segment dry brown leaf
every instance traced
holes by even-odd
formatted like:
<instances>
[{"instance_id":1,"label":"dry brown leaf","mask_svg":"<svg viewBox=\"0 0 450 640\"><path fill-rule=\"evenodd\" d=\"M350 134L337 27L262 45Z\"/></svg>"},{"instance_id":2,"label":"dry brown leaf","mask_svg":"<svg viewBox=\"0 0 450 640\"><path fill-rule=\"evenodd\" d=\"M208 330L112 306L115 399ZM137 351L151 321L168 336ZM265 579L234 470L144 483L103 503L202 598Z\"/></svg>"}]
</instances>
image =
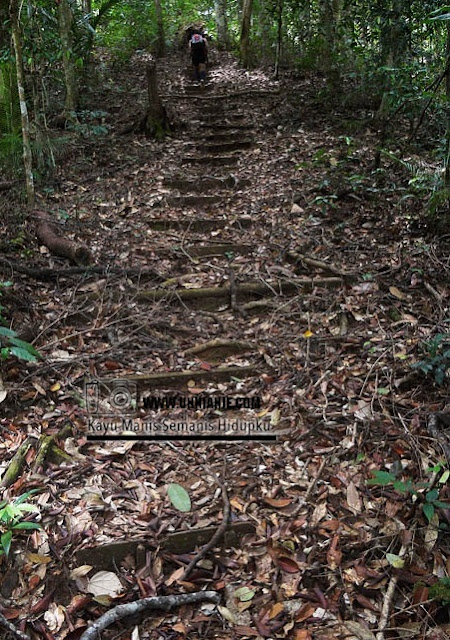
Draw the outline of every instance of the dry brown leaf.
<instances>
[{"instance_id":1,"label":"dry brown leaf","mask_svg":"<svg viewBox=\"0 0 450 640\"><path fill-rule=\"evenodd\" d=\"M360 513L362 506L361 501L358 490L353 482L350 482L347 488L347 502L351 510L355 513Z\"/></svg>"},{"instance_id":2,"label":"dry brown leaf","mask_svg":"<svg viewBox=\"0 0 450 640\"><path fill-rule=\"evenodd\" d=\"M390 293L395 297L400 300L405 300L407 296L402 292L395 286L390 286L389 289Z\"/></svg>"}]
</instances>

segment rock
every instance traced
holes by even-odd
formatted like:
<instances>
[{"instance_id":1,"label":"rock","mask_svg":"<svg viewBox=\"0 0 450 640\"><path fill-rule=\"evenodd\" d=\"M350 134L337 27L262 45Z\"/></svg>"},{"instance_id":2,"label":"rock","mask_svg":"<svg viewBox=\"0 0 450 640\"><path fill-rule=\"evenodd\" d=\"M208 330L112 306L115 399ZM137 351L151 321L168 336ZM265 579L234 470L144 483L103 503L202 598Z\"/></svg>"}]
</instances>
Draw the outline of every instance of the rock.
<instances>
[{"instance_id":1,"label":"rock","mask_svg":"<svg viewBox=\"0 0 450 640\"><path fill-rule=\"evenodd\" d=\"M295 202L292 206L290 213L293 214L300 214L304 213L304 209L297 204Z\"/></svg>"}]
</instances>

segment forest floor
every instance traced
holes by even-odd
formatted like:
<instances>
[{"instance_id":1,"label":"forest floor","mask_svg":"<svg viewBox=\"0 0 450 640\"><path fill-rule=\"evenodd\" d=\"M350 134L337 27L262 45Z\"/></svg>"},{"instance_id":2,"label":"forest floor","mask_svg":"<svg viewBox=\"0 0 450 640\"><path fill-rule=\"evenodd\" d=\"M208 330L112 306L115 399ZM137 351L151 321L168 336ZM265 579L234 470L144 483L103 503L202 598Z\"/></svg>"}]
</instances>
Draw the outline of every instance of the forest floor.
<instances>
[{"instance_id":1,"label":"forest floor","mask_svg":"<svg viewBox=\"0 0 450 640\"><path fill-rule=\"evenodd\" d=\"M448 609L430 596L430 587L448 573L447 510L424 494L439 484L441 448L426 430L428 417L445 407L442 388L410 366L424 357L423 342L447 330L449 261L445 238L436 238L418 226L421 202L407 198L409 176L388 158L373 171L377 138L364 107L323 105L324 80L311 74L286 74L277 83L263 70L243 71L230 56L216 54L205 89L192 87L185 57L173 55L158 65L161 92L175 129L162 143L123 130L144 115L146 54L140 53L118 71L99 64L96 86L86 95L85 129L67 137L53 181L38 187L38 204L33 216L20 216L20 207L10 194L0 194L3 219L1 281L13 280L1 299L12 327L36 345L43 358L36 364L8 360L1 369L7 395L2 403L0 459L3 472L25 440L29 446L6 498L39 486L41 492L31 501L38 506L43 530L15 536L9 560L2 558L2 613L16 623L26 617L30 636L74 640L109 607L139 598L208 588L222 595L221 608L210 604L150 615L139 627L140 638L348 638L447 637ZM177 441L175 432L158 432L163 441L88 439L115 420L113 404L125 399L127 432L148 420L158 427L190 423L263 424L279 441ZM250 531L236 544L215 549L183 580L182 571L196 549L168 549L161 543L170 532L220 525L227 500L233 523L247 522ZM34 237L34 224L42 213L51 213L62 234L88 246L101 273L76 272L62 259L53 257ZM208 408L186 414L181 407L151 411L128 402L136 387L155 396L246 398L255 407L221 412ZM90 546L144 539L147 552L140 567L135 546L122 564L79 553ZM66 464L35 456L44 435L53 437L69 458ZM167 486L181 484L191 496L191 510L181 513L170 502ZM87 414L84 382L101 380L99 404ZM120 576L120 600L82 598L80 594L117 592L113 571ZM101 636L129 638L134 627L117 624ZM391 472L384 486L366 484L376 471ZM392 487L392 477L421 484L415 496L405 485Z\"/></svg>"}]
</instances>

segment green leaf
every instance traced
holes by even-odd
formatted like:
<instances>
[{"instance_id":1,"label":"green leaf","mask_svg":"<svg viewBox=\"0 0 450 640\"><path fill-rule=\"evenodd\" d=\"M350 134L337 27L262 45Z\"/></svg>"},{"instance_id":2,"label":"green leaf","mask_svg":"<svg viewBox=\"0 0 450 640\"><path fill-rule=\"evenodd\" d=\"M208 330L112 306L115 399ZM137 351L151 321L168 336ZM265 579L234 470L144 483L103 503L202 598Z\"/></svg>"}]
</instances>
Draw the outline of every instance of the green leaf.
<instances>
[{"instance_id":1,"label":"green leaf","mask_svg":"<svg viewBox=\"0 0 450 640\"><path fill-rule=\"evenodd\" d=\"M15 530L35 530L42 529L42 525L38 523L32 522L21 522L11 527Z\"/></svg>"},{"instance_id":2,"label":"green leaf","mask_svg":"<svg viewBox=\"0 0 450 640\"><path fill-rule=\"evenodd\" d=\"M244 602L252 600L255 595L255 591L248 588L248 587L244 586L239 588L234 592L234 596L242 602Z\"/></svg>"},{"instance_id":3,"label":"green leaf","mask_svg":"<svg viewBox=\"0 0 450 640\"><path fill-rule=\"evenodd\" d=\"M39 509L34 505L26 503L22 503L24 504L16 505L16 508L19 513L22 512L39 512Z\"/></svg>"},{"instance_id":4,"label":"green leaf","mask_svg":"<svg viewBox=\"0 0 450 640\"><path fill-rule=\"evenodd\" d=\"M11 347L10 352L18 358L29 362L36 362L37 360L36 356L31 353L27 350L24 349L20 347L14 346L15 347Z\"/></svg>"},{"instance_id":5,"label":"green leaf","mask_svg":"<svg viewBox=\"0 0 450 640\"><path fill-rule=\"evenodd\" d=\"M173 506L178 510L182 512L189 512L191 509L191 501L189 496L186 490L182 486L178 484L173 483L168 486L168 496Z\"/></svg>"},{"instance_id":6,"label":"green leaf","mask_svg":"<svg viewBox=\"0 0 450 640\"><path fill-rule=\"evenodd\" d=\"M24 349L35 356L38 357L40 356L39 352L29 343L18 338L12 337L10 339L10 343Z\"/></svg>"},{"instance_id":7,"label":"green leaf","mask_svg":"<svg viewBox=\"0 0 450 640\"><path fill-rule=\"evenodd\" d=\"M432 522L431 521L435 512L435 509L433 505L434 504L428 503L422 505L422 509L424 514L428 521L428 522Z\"/></svg>"},{"instance_id":8,"label":"green leaf","mask_svg":"<svg viewBox=\"0 0 450 640\"><path fill-rule=\"evenodd\" d=\"M382 471L374 471L374 477L367 480L367 485L380 485L385 486L391 484L396 481L396 476L390 472Z\"/></svg>"},{"instance_id":9,"label":"green leaf","mask_svg":"<svg viewBox=\"0 0 450 640\"><path fill-rule=\"evenodd\" d=\"M1 545L3 549L6 556L8 556L10 550L12 537L12 531L10 530L1 535Z\"/></svg>"},{"instance_id":10,"label":"green leaf","mask_svg":"<svg viewBox=\"0 0 450 640\"><path fill-rule=\"evenodd\" d=\"M41 489L37 488L33 489L32 489L18 497L14 499L14 504L17 505L21 504L31 496L41 491Z\"/></svg>"},{"instance_id":11,"label":"green leaf","mask_svg":"<svg viewBox=\"0 0 450 640\"><path fill-rule=\"evenodd\" d=\"M395 554L387 553L386 558L390 565L394 567L399 569L404 567L405 562L403 558Z\"/></svg>"},{"instance_id":12,"label":"green leaf","mask_svg":"<svg viewBox=\"0 0 450 640\"><path fill-rule=\"evenodd\" d=\"M439 491L438 489L434 489L426 493L425 497L427 502L431 503L438 499L439 495Z\"/></svg>"},{"instance_id":13,"label":"green leaf","mask_svg":"<svg viewBox=\"0 0 450 640\"><path fill-rule=\"evenodd\" d=\"M11 329L4 327L0 326L0 336L4 336L9 338L14 337L14 339L17 335L15 331Z\"/></svg>"},{"instance_id":14,"label":"green leaf","mask_svg":"<svg viewBox=\"0 0 450 640\"><path fill-rule=\"evenodd\" d=\"M390 389L388 388L383 387L379 387L377 390L378 395L386 396L387 395L390 393Z\"/></svg>"},{"instance_id":15,"label":"green leaf","mask_svg":"<svg viewBox=\"0 0 450 640\"><path fill-rule=\"evenodd\" d=\"M450 509L450 504L439 500L436 500L432 502L433 506L436 507L446 509Z\"/></svg>"}]
</instances>

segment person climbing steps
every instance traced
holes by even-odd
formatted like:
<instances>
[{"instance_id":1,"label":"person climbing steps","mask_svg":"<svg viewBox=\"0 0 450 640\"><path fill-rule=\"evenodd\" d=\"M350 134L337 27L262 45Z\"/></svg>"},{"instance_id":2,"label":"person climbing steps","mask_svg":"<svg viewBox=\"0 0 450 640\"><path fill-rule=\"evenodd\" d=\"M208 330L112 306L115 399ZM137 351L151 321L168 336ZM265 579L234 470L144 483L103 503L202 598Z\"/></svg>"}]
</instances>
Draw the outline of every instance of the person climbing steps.
<instances>
[{"instance_id":1,"label":"person climbing steps","mask_svg":"<svg viewBox=\"0 0 450 640\"><path fill-rule=\"evenodd\" d=\"M196 80L203 84L206 79L207 47L206 39L200 29L193 29L191 32L191 36L189 42L190 51Z\"/></svg>"}]
</instances>

